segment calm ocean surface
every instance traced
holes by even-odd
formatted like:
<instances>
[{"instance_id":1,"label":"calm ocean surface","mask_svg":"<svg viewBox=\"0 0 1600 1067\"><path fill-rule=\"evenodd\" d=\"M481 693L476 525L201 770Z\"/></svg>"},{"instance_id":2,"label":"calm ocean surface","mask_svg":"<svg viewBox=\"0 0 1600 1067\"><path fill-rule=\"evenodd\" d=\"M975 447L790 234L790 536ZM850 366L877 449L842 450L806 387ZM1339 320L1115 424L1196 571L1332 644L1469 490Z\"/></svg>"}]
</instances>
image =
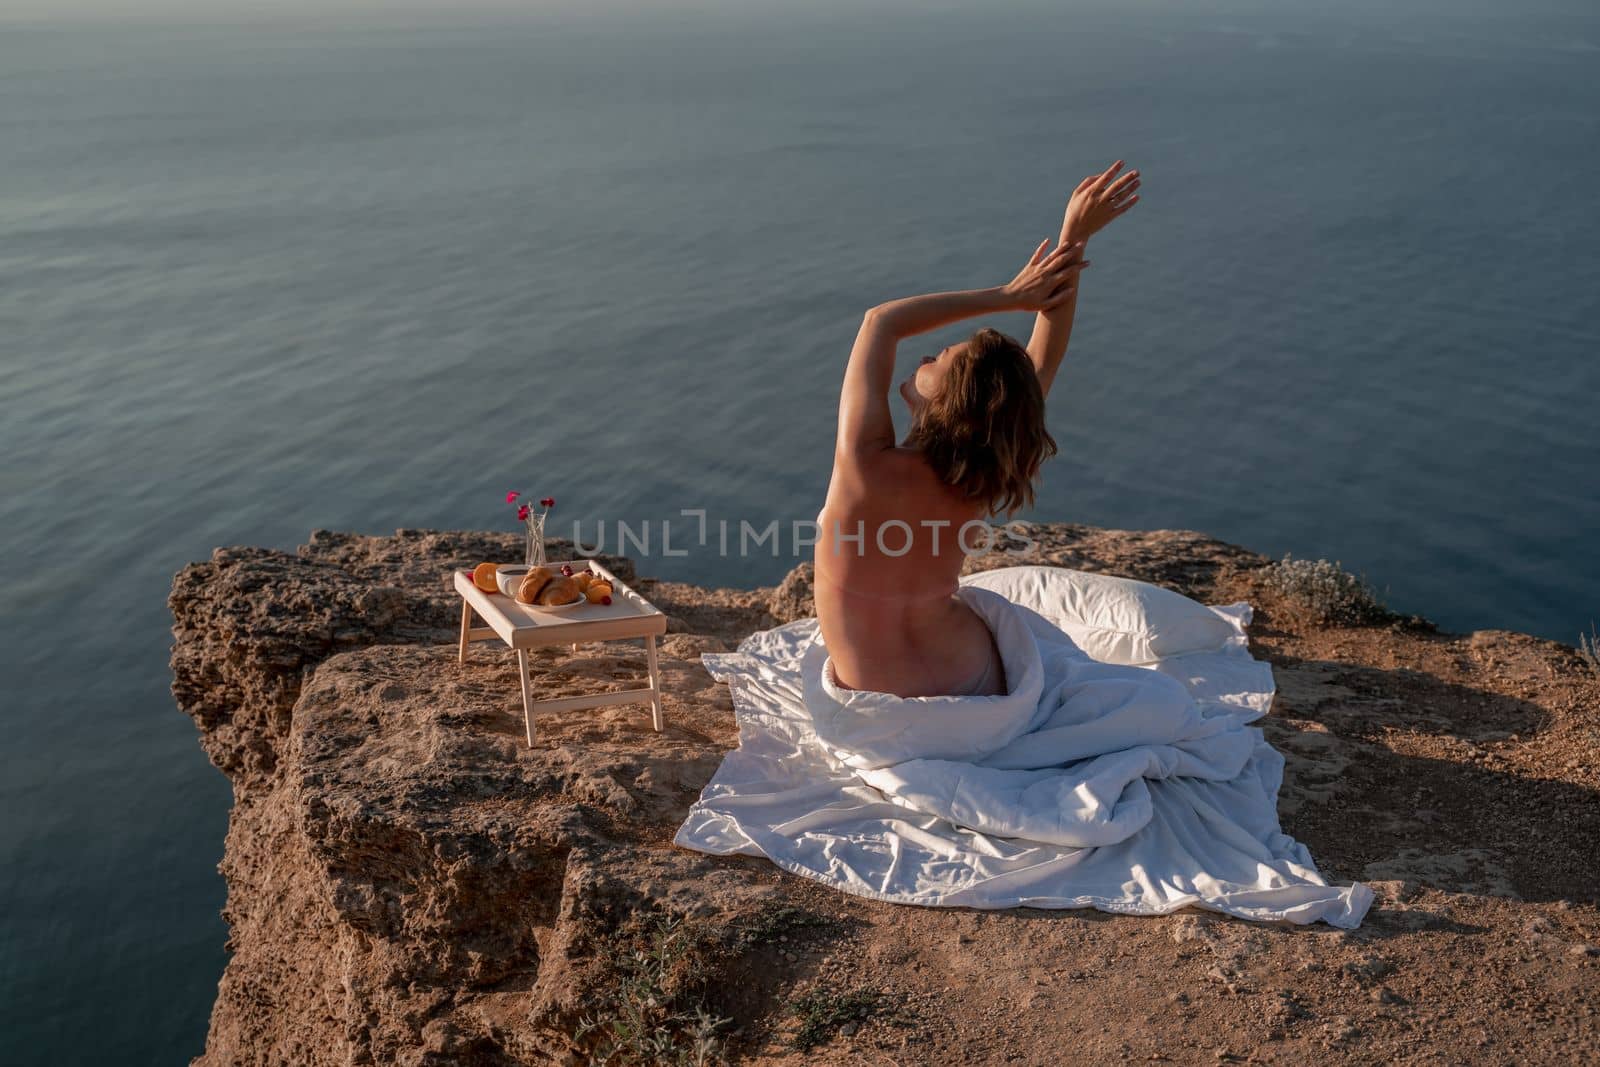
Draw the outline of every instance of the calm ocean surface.
<instances>
[{"instance_id":1,"label":"calm ocean surface","mask_svg":"<svg viewBox=\"0 0 1600 1067\"><path fill-rule=\"evenodd\" d=\"M1408 609L1453 629L1514 628L1571 642L1600 612L1600 326L1600 21L1594 15L1323 13L1220 8L1062 9L965 15L680 14L504 17L454 24L363 19L234 27L0 24L0 530L0 659L5 707L0 845L0 1029L13 1062L174 1063L200 1052L223 955L221 856L230 794L168 694L169 577L223 543L295 547L316 526L387 534L398 527L512 527L500 495L513 485L558 496L557 518L658 523L689 507L737 522L811 518L825 489L838 380L863 309L917 291L1001 284L1056 227L1068 190L1118 155L1144 171L1144 201L1094 243L1069 361L1051 401L1060 446L1033 517L1125 527L1193 527L1274 555L1339 558ZM775 582L794 559L641 559L645 572L731 586ZM903 345L906 364L977 326L972 322ZM1026 315L990 320L1026 340Z\"/></svg>"}]
</instances>

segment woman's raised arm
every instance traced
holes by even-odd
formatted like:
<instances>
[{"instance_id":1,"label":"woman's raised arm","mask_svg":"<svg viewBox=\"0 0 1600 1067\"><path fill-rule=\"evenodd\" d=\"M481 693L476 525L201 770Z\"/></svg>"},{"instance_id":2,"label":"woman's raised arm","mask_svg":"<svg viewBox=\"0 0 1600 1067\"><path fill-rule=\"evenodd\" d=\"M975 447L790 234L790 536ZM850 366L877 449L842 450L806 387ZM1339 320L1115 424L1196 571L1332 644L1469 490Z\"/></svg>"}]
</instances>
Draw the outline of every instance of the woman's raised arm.
<instances>
[{"instance_id":1,"label":"woman's raised arm","mask_svg":"<svg viewBox=\"0 0 1600 1067\"><path fill-rule=\"evenodd\" d=\"M889 402L898 340L986 313L1022 310L1045 311L1059 306L1075 293L1077 274L1087 263L1081 259L1081 246L1062 245L1046 256L1047 238L1011 282L992 288L943 292L903 298L875 306L866 312L850 356L842 386L835 456L853 456L894 447L896 442Z\"/></svg>"},{"instance_id":2,"label":"woman's raised arm","mask_svg":"<svg viewBox=\"0 0 1600 1067\"><path fill-rule=\"evenodd\" d=\"M1086 177L1073 192L1064 214L1060 243L1085 245L1088 238L1132 207L1138 200L1139 172L1135 170L1116 176L1124 162L1118 159L1104 172ZM1076 288L1068 301L1038 315L1027 348L1033 360L1042 390L1047 394L1066 351L1074 323L1077 292Z\"/></svg>"}]
</instances>

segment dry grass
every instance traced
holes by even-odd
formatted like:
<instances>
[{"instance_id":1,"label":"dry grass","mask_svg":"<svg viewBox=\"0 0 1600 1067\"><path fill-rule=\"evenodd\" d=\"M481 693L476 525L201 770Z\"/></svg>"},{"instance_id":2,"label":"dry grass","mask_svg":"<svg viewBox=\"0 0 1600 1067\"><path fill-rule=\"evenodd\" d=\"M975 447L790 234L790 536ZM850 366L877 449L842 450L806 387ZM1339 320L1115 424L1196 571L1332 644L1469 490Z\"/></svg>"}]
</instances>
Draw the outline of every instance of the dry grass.
<instances>
[{"instance_id":1,"label":"dry grass","mask_svg":"<svg viewBox=\"0 0 1600 1067\"><path fill-rule=\"evenodd\" d=\"M1261 580L1264 587L1294 606L1312 622L1345 625L1368 625L1389 620L1393 615L1364 579L1344 571L1338 561L1293 559L1289 554L1267 567Z\"/></svg>"},{"instance_id":2,"label":"dry grass","mask_svg":"<svg viewBox=\"0 0 1600 1067\"><path fill-rule=\"evenodd\" d=\"M647 1065L670 1064L680 1067L706 1067L724 1062L722 1041L718 1034L730 1021L711 1014L700 999L698 954L705 941L702 933L677 916L659 917L635 938L641 943L620 960L618 990L607 1010L598 1016L583 1016L573 1036L585 1049L589 1063L604 1065Z\"/></svg>"}]
</instances>

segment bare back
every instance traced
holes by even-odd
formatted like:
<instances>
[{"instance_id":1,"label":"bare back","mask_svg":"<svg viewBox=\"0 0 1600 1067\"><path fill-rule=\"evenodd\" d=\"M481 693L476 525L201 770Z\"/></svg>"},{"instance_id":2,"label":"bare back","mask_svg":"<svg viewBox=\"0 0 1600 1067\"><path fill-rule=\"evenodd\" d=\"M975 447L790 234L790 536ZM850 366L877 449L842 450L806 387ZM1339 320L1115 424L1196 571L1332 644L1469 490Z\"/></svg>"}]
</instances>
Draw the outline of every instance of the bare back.
<instances>
[{"instance_id":1,"label":"bare back","mask_svg":"<svg viewBox=\"0 0 1600 1067\"><path fill-rule=\"evenodd\" d=\"M985 695L1003 692L1003 668L988 625L956 594L964 554L958 539L963 523L984 521L979 507L939 480L918 451L897 446L865 459L836 462L825 505L818 518L815 596L818 619L839 685L915 697L972 691L973 680L989 672L980 691ZM982 541L974 531L967 532L969 545Z\"/></svg>"}]
</instances>

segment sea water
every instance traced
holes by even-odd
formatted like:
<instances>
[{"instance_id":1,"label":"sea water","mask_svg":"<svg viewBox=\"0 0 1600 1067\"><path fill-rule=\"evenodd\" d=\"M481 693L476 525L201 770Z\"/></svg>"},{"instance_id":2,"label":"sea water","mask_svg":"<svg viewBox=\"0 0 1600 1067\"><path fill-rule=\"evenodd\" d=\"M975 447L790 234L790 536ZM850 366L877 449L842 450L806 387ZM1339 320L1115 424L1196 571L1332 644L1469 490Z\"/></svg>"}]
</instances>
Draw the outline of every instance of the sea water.
<instances>
[{"instance_id":1,"label":"sea water","mask_svg":"<svg viewBox=\"0 0 1600 1067\"><path fill-rule=\"evenodd\" d=\"M1600 35L1593 7L1240 4L778 8L743 4L405 16L365 9L224 25L227 8L141 20L12 13L0 29L0 506L5 745L0 859L0 1029L16 1062L174 1062L199 1052L224 957L219 861L231 795L167 692L171 573L225 543L295 547L316 527L387 533L398 527L516 528L506 489L557 497L551 525L645 522L804 520L826 487L840 375L864 309L913 292L1003 284L1057 227L1067 192L1118 156L1143 171L1143 202L1094 242L1071 349L1049 404L1059 446L1032 518L1125 527L1192 527L1276 556L1330 557L1367 576L1394 605L1458 630L1505 626L1570 641L1600 612L1596 436ZM712 546L640 560L643 573L728 585L774 583L800 555L722 557ZM977 323L904 342L904 371ZM987 320L1025 340L1027 316Z\"/></svg>"}]
</instances>

